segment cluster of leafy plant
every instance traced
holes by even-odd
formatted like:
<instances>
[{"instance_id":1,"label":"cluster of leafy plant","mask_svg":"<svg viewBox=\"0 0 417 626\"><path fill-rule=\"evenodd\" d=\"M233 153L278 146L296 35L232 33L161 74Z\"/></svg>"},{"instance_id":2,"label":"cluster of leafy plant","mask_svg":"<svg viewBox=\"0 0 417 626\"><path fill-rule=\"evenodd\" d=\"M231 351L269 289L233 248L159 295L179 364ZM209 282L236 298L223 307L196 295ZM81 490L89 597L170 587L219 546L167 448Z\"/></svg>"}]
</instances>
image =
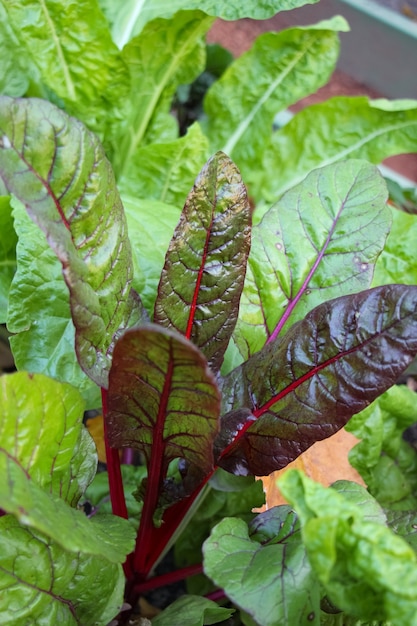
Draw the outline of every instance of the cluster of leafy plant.
<instances>
[{"instance_id":1,"label":"cluster of leafy plant","mask_svg":"<svg viewBox=\"0 0 417 626\"><path fill-rule=\"evenodd\" d=\"M253 477L284 467L314 442L333 434L392 385L417 353L417 291L412 242L416 229L414 216L388 208L386 185L373 164L393 154L417 149L417 102L335 98L299 112L286 126L272 133L275 114L327 82L336 62L339 48L337 32L348 28L343 18L262 36L211 85L204 99L204 115L181 138L171 108L206 67L205 37L216 16L264 18L303 1L217 3L163 2L69 2L0 0L0 24L4 73L1 79L0 117L1 323L7 322L18 373L0 378L1 407L0 490L0 612L3 623L106 624L114 618L125 623L140 594L191 574L206 574L190 580L190 591L151 621L156 625L220 623L234 612L212 601L220 593L231 601L244 625L367 623L372 620L415 625L417 562L415 552L415 457L398 435L401 427L412 422L413 410L381 436L398 401L381 400L352 423L357 432L380 437L354 452L370 490L343 481L328 490L291 471L284 476L280 486L297 513L285 505L255 516L251 509L263 503L262 487ZM82 422L84 410L103 406L108 475L98 474L95 447ZM153 575L156 564L174 543L180 570L159 578ZM144 465L120 464L120 450L139 452ZM76 508L86 497L95 506L90 518ZM390 493L380 471L392 477L391 467L399 468ZM113 514L105 513L108 488Z\"/></svg>"}]
</instances>

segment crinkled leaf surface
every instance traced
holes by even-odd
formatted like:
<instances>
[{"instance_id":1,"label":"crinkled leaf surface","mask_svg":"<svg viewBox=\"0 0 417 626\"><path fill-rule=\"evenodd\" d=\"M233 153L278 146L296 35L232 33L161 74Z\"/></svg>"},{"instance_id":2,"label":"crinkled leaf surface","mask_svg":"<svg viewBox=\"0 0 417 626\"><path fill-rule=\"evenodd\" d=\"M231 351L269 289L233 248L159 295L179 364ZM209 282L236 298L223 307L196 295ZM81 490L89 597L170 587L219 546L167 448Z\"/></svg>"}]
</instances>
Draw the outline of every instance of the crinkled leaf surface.
<instances>
[{"instance_id":1,"label":"crinkled leaf surface","mask_svg":"<svg viewBox=\"0 0 417 626\"><path fill-rule=\"evenodd\" d=\"M7 315L10 286L16 270L16 249L17 237L14 229L11 208L9 198L4 196L0 196L0 323L4 324L7 319Z\"/></svg>"},{"instance_id":2,"label":"crinkled leaf surface","mask_svg":"<svg viewBox=\"0 0 417 626\"><path fill-rule=\"evenodd\" d=\"M24 57L26 64L25 73L28 79L35 75L40 88L40 92L60 105L64 103L69 113L74 114L94 129L104 130L105 113L112 109L127 91L128 81L128 74L117 48L112 40L109 28L96 0L80 0L74 3L63 3L52 0L1 0L7 17L7 23L19 45L16 57ZM23 95L13 93L7 95Z\"/></svg>"},{"instance_id":3,"label":"crinkled leaf surface","mask_svg":"<svg viewBox=\"0 0 417 626\"><path fill-rule=\"evenodd\" d=\"M362 412L354 416L346 428L361 440L350 452L349 461L360 473L367 485L370 492L383 506L403 510L411 509L417 507L417 453L403 438L404 430L417 422L417 405L415 393L405 386L395 386L390 389Z\"/></svg>"},{"instance_id":4,"label":"crinkled leaf surface","mask_svg":"<svg viewBox=\"0 0 417 626\"><path fill-rule=\"evenodd\" d=\"M81 369L74 349L75 337L75 330L71 315L68 290L63 277L61 264L49 245L44 234L28 215L23 205L13 198L14 228L19 237L16 250L17 258L17 269L10 288L7 326L12 335L9 339L17 369L43 373L60 381L70 383L81 392L89 408L95 409L101 405L100 389Z\"/></svg>"},{"instance_id":5,"label":"crinkled leaf surface","mask_svg":"<svg viewBox=\"0 0 417 626\"><path fill-rule=\"evenodd\" d=\"M190 128L185 136L168 143L155 143L141 147L131 159L129 165L130 174L121 178L118 183L122 197L129 195L136 198L151 199L180 207L182 206L187 195L194 182L196 173L201 169L208 158L208 141L202 132L199 124L195 123Z\"/></svg>"},{"instance_id":6,"label":"crinkled leaf surface","mask_svg":"<svg viewBox=\"0 0 417 626\"><path fill-rule=\"evenodd\" d=\"M264 475L285 466L313 443L329 436L341 428L352 415L360 411L393 384L417 353L417 286L390 285L331 300L311 310L303 320L294 324L284 337L273 341L226 377L222 388L224 417L216 446L219 456L218 465L235 473Z\"/></svg>"},{"instance_id":7,"label":"crinkled leaf surface","mask_svg":"<svg viewBox=\"0 0 417 626\"><path fill-rule=\"evenodd\" d=\"M77 504L79 499L94 476L97 464L97 456L93 442L82 424L84 403L77 389L70 385L57 382L41 374L28 374L24 371L0 377L0 437L3 451L12 456L35 483L46 491L58 496L73 506ZM74 463L80 471L76 473L72 470Z\"/></svg>"},{"instance_id":8,"label":"crinkled leaf surface","mask_svg":"<svg viewBox=\"0 0 417 626\"><path fill-rule=\"evenodd\" d=\"M170 18L177 12L184 9L198 9L210 15L228 20L235 20L247 17L254 19L265 19L271 17L280 11L290 10L306 4L313 4L318 0L229 0L227 3L221 0L174 0L168 4L163 0L127 0L122 5L116 0L99 0L104 12L112 24L112 34L117 45L121 48L135 35L141 30L146 23L158 17Z\"/></svg>"},{"instance_id":9,"label":"crinkled leaf surface","mask_svg":"<svg viewBox=\"0 0 417 626\"><path fill-rule=\"evenodd\" d=\"M411 215L391 207L393 219L392 226L385 246L376 264L373 284L378 285L397 282L404 284L417 284L417 267L416 260L417 238L417 219L415 215Z\"/></svg>"},{"instance_id":10,"label":"crinkled leaf surface","mask_svg":"<svg viewBox=\"0 0 417 626\"><path fill-rule=\"evenodd\" d=\"M387 195L386 185L376 168L363 161L353 160L339 163L311 172L302 183L286 193L267 213L261 222L253 228L251 252L248 263L249 269L243 293L238 323L234 335L234 341L245 359L294 323L304 317L309 310L326 300L365 289L370 286L376 261L384 245L391 223L391 211L386 205Z\"/></svg>"},{"instance_id":11,"label":"crinkled leaf surface","mask_svg":"<svg viewBox=\"0 0 417 626\"><path fill-rule=\"evenodd\" d=\"M232 518L225 518L216 526L204 544L204 571L216 584L222 588L231 600L263 626L280 626L284 624L319 625L319 585L306 556L305 549L300 540L295 518L272 542L259 540L259 534L251 537L247 526L243 520ZM288 507L277 507L271 510L280 518L277 527L284 527Z\"/></svg>"},{"instance_id":12,"label":"crinkled leaf surface","mask_svg":"<svg viewBox=\"0 0 417 626\"><path fill-rule=\"evenodd\" d=\"M153 127L161 124L161 116L172 121L170 110L174 93L179 85L191 83L204 69L206 55L204 37L214 20L200 11L182 11L171 20L158 19L148 24L142 33L126 45L122 54L130 73L131 91L124 114L124 120L119 129L119 137L116 144L116 154L113 162L117 178L134 179L140 172L142 158L141 149L143 143L153 141L161 142L160 133L153 132Z\"/></svg>"},{"instance_id":13,"label":"crinkled leaf surface","mask_svg":"<svg viewBox=\"0 0 417 626\"><path fill-rule=\"evenodd\" d=\"M169 462L176 458L182 458L207 473L213 469L212 443L218 429L219 395L214 379L201 352L187 340L173 332L154 325L146 325L140 328L127 331L117 343L112 364L108 396L108 436L112 447L134 447L144 454L148 467L149 480L155 480L154 487L158 488L168 469Z\"/></svg>"},{"instance_id":14,"label":"crinkled leaf surface","mask_svg":"<svg viewBox=\"0 0 417 626\"><path fill-rule=\"evenodd\" d=\"M348 26L343 18L337 17L330 21L310 27L289 29L278 33L267 33L260 36L250 50L238 58L210 88L203 103L207 118L204 124L204 129L210 141L211 151L222 150L232 158L242 170L245 181L251 182L255 162L260 159L271 136L273 121L276 113L310 93L314 92L327 81L336 64L339 48L338 30L347 30ZM281 178L274 174L272 178Z\"/></svg>"},{"instance_id":15,"label":"crinkled leaf surface","mask_svg":"<svg viewBox=\"0 0 417 626\"><path fill-rule=\"evenodd\" d=\"M202 350L215 372L220 368L225 351L237 319L240 298L243 287L247 259L250 247L251 221L251 211L246 191L239 171L231 160L224 153L218 153L209 160L200 173L189 195L169 247L161 276L155 308L154 320L163 326L174 328L191 340Z\"/></svg>"},{"instance_id":16,"label":"crinkled leaf surface","mask_svg":"<svg viewBox=\"0 0 417 626\"><path fill-rule=\"evenodd\" d=\"M285 473L279 482L280 488L299 516L302 526L302 535L310 563L332 602L347 614L363 619L388 620L399 626L411 626L417 623L415 608L417 600L417 556L408 544L384 525L364 520L364 511L332 489L327 489L315 483L295 470Z\"/></svg>"},{"instance_id":17,"label":"crinkled leaf surface","mask_svg":"<svg viewBox=\"0 0 417 626\"><path fill-rule=\"evenodd\" d=\"M134 537L127 521L114 517L89 519L82 513L68 505L75 505L94 476L97 460L93 442L82 426L83 402L77 390L68 385L54 381L42 375L32 375L21 372L1 377L0 392L1 410L0 431L2 446L0 453L0 508L15 515L21 522L46 534L66 549L99 555L113 562L121 562L133 543Z\"/></svg>"},{"instance_id":18,"label":"crinkled leaf surface","mask_svg":"<svg viewBox=\"0 0 417 626\"><path fill-rule=\"evenodd\" d=\"M46 234L48 242L62 263L64 277L70 292L71 313L76 330L76 352L82 368L100 386L105 387L114 342L121 330L141 317L143 309L129 291L132 275L131 254L123 208L116 187L111 167L97 138L78 121L68 116L51 104L36 99L18 100L2 97L0 101L0 176L8 190L24 204L30 216Z\"/></svg>"},{"instance_id":19,"label":"crinkled leaf surface","mask_svg":"<svg viewBox=\"0 0 417 626\"><path fill-rule=\"evenodd\" d=\"M27 626L31 624L41 624L46 626L106 626L119 611L123 601L124 577L121 565L110 563L105 558L86 556L81 553L76 554L67 552L58 544L40 533L19 524L13 516L7 515L0 518L0 612L2 624L13 626Z\"/></svg>"},{"instance_id":20,"label":"crinkled leaf surface","mask_svg":"<svg viewBox=\"0 0 417 626\"><path fill-rule=\"evenodd\" d=\"M389 103L384 100L371 101L365 97L337 97L302 110L287 124L274 134L271 145L266 148L263 154L263 167L264 177L262 195L269 201L276 201L284 191L297 184L313 169L348 158L363 158L376 164L392 155L415 151L417 143L417 101L396 101ZM272 176L271 172L279 172L279 176Z\"/></svg>"},{"instance_id":21,"label":"crinkled leaf surface","mask_svg":"<svg viewBox=\"0 0 417 626\"><path fill-rule=\"evenodd\" d=\"M53 494L48 494L32 479L14 455L1 448L0 453L0 507L7 512L14 514L21 523L45 534L65 549L72 552L82 552L88 555L96 555L115 563L123 562L127 553L133 549L135 533L128 521L116 516L96 516L90 519L81 511L70 507L66 502Z\"/></svg>"},{"instance_id":22,"label":"crinkled leaf surface","mask_svg":"<svg viewBox=\"0 0 417 626\"><path fill-rule=\"evenodd\" d=\"M204 626L218 623L228 619L234 613L234 609L230 609L221 607L209 599L198 596L187 595L178 599L166 609L152 620L152 626L171 626L177 623L181 623L181 626Z\"/></svg>"},{"instance_id":23,"label":"crinkled leaf surface","mask_svg":"<svg viewBox=\"0 0 417 626\"><path fill-rule=\"evenodd\" d=\"M417 554L417 514L415 510L405 511L390 510L386 511L387 522L389 526L394 532L402 537L414 550Z\"/></svg>"}]
</instances>

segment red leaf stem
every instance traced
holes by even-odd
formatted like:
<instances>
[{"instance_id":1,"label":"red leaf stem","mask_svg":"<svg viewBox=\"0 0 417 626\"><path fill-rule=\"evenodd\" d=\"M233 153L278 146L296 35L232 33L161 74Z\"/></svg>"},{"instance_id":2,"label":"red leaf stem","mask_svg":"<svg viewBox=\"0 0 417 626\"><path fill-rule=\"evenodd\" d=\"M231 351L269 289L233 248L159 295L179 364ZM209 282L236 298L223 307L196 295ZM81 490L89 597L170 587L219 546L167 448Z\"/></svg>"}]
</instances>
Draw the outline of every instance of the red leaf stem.
<instances>
[{"instance_id":1,"label":"red leaf stem","mask_svg":"<svg viewBox=\"0 0 417 626\"><path fill-rule=\"evenodd\" d=\"M135 585L134 589L135 593L142 595L152 590L166 586L203 572L203 567L202 562L198 564L195 564L158 576L153 577L139 584Z\"/></svg>"}]
</instances>

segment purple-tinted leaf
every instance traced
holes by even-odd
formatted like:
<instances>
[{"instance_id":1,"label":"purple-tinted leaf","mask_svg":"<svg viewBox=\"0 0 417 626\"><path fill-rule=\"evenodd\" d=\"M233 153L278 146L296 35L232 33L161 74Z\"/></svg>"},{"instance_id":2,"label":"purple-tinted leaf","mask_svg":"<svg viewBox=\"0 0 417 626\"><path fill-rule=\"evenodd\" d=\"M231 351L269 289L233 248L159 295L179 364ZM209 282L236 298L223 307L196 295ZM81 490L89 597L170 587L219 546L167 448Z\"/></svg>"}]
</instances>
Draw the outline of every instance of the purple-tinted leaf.
<instances>
[{"instance_id":1,"label":"purple-tinted leaf","mask_svg":"<svg viewBox=\"0 0 417 626\"><path fill-rule=\"evenodd\" d=\"M71 313L76 329L76 351L82 368L101 387L107 386L107 375L114 343L123 328L142 318L142 308L138 298L132 296L130 290L132 275L131 253L124 213L111 168L99 140L80 123L49 103L36 99L16 100L1 96L0 103L0 177L9 193L14 194L25 206L29 214L45 233L49 244L62 263L64 277L70 292Z\"/></svg>"},{"instance_id":2,"label":"purple-tinted leaf","mask_svg":"<svg viewBox=\"0 0 417 626\"><path fill-rule=\"evenodd\" d=\"M169 462L177 458L185 459L190 472L197 470L200 475L208 474L213 468L213 440L218 431L218 419L220 407L220 397L215 381L201 352L187 340L174 332L154 325L148 325L126 332L116 345L109 380L107 424L110 445L114 447L132 447L141 451L145 457L148 468L147 491L153 490L158 495L167 474Z\"/></svg>"},{"instance_id":3,"label":"purple-tinted leaf","mask_svg":"<svg viewBox=\"0 0 417 626\"><path fill-rule=\"evenodd\" d=\"M357 413L392 385L417 352L417 286L389 285L329 301L315 308L301 321L295 324L283 338L273 341L226 377L223 387L223 403L226 414L222 428L227 430L234 413L242 406L249 408L256 419L255 424L246 418L246 423L234 436L234 441L220 453L218 465L234 473L267 474L286 465L315 442L330 436L342 427L353 414Z\"/></svg>"},{"instance_id":4,"label":"purple-tinted leaf","mask_svg":"<svg viewBox=\"0 0 417 626\"><path fill-rule=\"evenodd\" d=\"M250 245L251 213L246 191L239 172L233 162L224 154L220 152L210 159L201 171L187 200L167 253L156 300L154 321L166 327L175 329L189 339L202 350L214 372L220 368L227 345L236 323L240 298L243 286Z\"/></svg>"}]
</instances>

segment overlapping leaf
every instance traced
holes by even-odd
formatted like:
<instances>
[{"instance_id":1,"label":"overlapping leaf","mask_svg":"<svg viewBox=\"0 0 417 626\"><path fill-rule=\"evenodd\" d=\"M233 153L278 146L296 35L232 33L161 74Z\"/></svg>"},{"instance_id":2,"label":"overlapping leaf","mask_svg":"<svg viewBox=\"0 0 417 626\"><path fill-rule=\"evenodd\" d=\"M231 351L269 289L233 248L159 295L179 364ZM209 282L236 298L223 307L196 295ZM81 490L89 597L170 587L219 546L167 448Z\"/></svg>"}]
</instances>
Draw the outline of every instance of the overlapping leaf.
<instances>
[{"instance_id":1,"label":"overlapping leaf","mask_svg":"<svg viewBox=\"0 0 417 626\"><path fill-rule=\"evenodd\" d=\"M194 181L196 173L201 169L208 157L208 142L201 130L200 126L197 122L188 131L187 135L168 143L161 143L161 139L156 143L144 146L132 157L128 168L131 174L123 177L117 182L122 196L129 195L138 199L154 200L179 207L181 207Z\"/></svg>"},{"instance_id":2,"label":"overlapping leaf","mask_svg":"<svg viewBox=\"0 0 417 626\"><path fill-rule=\"evenodd\" d=\"M280 626L284 624L319 625L319 585L306 556L305 548L300 540L298 524L293 515L289 523L285 520L289 514L289 507L276 507L265 514L269 521L261 528L262 540L258 533L250 533L244 521L234 518L225 518L214 529L204 544L204 571L216 584L222 588L230 599L253 618L256 622L265 626ZM271 535L271 530L277 530L276 534ZM263 524L258 518L257 525Z\"/></svg>"},{"instance_id":3,"label":"overlapping leaf","mask_svg":"<svg viewBox=\"0 0 417 626\"><path fill-rule=\"evenodd\" d=\"M222 390L224 418L218 445L220 466L236 473L266 474L283 467L316 441L326 438L341 428L353 414L357 413L392 385L417 353L417 286L391 285L332 300L316 307L301 321L295 324L282 339L275 340L226 377Z\"/></svg>"},{"instance_id":4,"label":"overlapping leaf","mask_svg":"<svg viewBox=\"0 0 417 626\"><path fill-rule=\"evenodd\" d=\"M182 215L171 242L161 276L155 308L155 322L167 327L172 327L192 340L204 353L214 371L219 369L228 343L236 322L250 244L251 211L246 192L239 171L231 160L222 153L217 153L204 167L187 199Z\"/></svg>"},{"instance_id":5,"label":"overlapping leaf","mask_svg":"<svg viewBox=\"0 0 417 626\"><path fill-rule=\"evenodd\" d=\"M336 31L349 28L343 18L338 18L311 27L290 29L279 33L265 33L258 38L251 50L239 57L212 86L207 93L204 104L207 119L204 128L210 142L211 151L220 150L231 156L241 169L246 182L252 182L254 164L258 162L270 139L275 114L325 84L334 68L338 56L339 42ZM279 172L278 168L271 169L267 172ZM281 178L273 173L272 179Z\"/></svg>"},{"instance_id":6,"label":"overlapping leaf","mask_svg":"<svg viewBox=\"0 0 417 626\"><path fill-rule=\"evenodd\" d=\"M57 543L49 539L40 533L19 524L13 516L7 515L0 518L0 613L3 624L12 624L16 626L26 626L30 624L77 626L94 626L107 624L119 611L123 601L124 577L121 566L100 557L87 556L80 553L67 552Z\"/></svg>"},{"instance_id":7,"label":"overlapping leaf","mask_svg":"<svg viewBox=\"0 0 417 626\"><path fill-rule=\"evenodd\" d=\"M84 373L79 364L74 350L75 330L71 315L68 289L63 278L61 263L49 246L44 233L39 228L30 218L24 206L14 198L12 201L13 207L14 228L19 238L16 249L17 259L17 269L10 288L7 326L12 335L9 340L17 369L44 374L60 381L69 383L79 390L86 401L86 409L95 409L101 405L100 388Z\"/></svg>"},{"instance_id":8,"label":"overlapping leaf","mask_svg":"<svg viewBox=\"0 0 417 626\"><path fill-rule=\"evenodd\" d=\"M0 378L0 439L4 450L15 459L32 480L45 490L56 495L75 506L96 472L97 460L94 443L82 425L84 403L78 391L72 386L55 381L43 375L20 372ZM82 471L73 472L72 464L79 466L83 463Z\"/></svg>"},{"instance_id":9,"label":"overlapping leaf","mask_svg":"<svg viewBox=\"0 0 417 626\"><path fill-rule=\"evenodd\" d=\"M132 275L130 247L123 210L110 165L98 140L79 122L70 118L52 105L36 99L18 101L2 96L0 110L0 177L7 189L23 203L31 217L46 233L48 242L62 263L64 277L70 292L71 313L76 329L76 351L82 368L100 386L107 386L107 374L114 342L120 330L141 317L142 307L129 291Z\"/></svg>"},{"instance_id":10,"label":"overlapping leaf","mask_svg":"<svg viewBox=\"0 0 417 626\"><path fill-rule=\"evenodd\" d=\"M272 144L263 151L263 183L261 195L270 202L276 201L284 191L297 184L312 170L348 158L363 158L376 164L392 155L415 151L417 143L417 101L401 100L390 102L383 100L370 101L367 97L337 97L302 110L287 124L273 135ZM271 176L271 172L279 172L279 176Z\"/></svg>"},{"instance_id":11,"label":"overlapping leaf","mask_svg":"<svg viewBox=\"0 0 417 626\"><path fill-rule=\"evenodd\" d=\"M333 604L350 615L362 620L386 620L399 626L414 626L417 622L415 609L417 600L417 556L404 540L395 534L383 524L367 521L364 510L332 489L326 489L312 481L299 472L294 470L285 473L279 482L280 488L299 516L302 527L302 535L310 563Z\"/></svg>"},{"instance_id":12,"label":"overlapping leaf","mask_svg":"<svg viewBox=\"0 0 417 626\"><path fill-rule=\"evenodd\" d=\"M213 468L212 444L218 430L219 394L213 377L202 354L190 342L173 332L154 325L147 325L137 329L127 331L116 345L110 376L107 419L109 442L114 447L134 447L143 453L147 461L149 489L153 491L156 499L166 477L170 461L177 458L183 459L203 475L209 473Z\"/></svg>"},{"instance_id":13,"label":"overlapping leaf","mask_svg":"<svg viewBox=\"0 0 417 626\"><path fill-rule=\"evenodd\" d=\"M179 598L161 613L154 618L152 622L153 626L171 626L175 623L181 623L182 626L204 626L218 623L228 619L234 613L234 609L223 608L211 600L198 596L187 595Z\"/></svg>"},{"instance_id":14,"label":"overlapping leaf","mask_svg":"<svg viewBox=\"0 0 417 626\"><path fill-rule=\"evenodd\" d=\"M294 323L304 317L309 310L328 299L366 289L370 286L376 261L384 245L391 223L390 209L386 206L387 194L385 183L375 168L364 161L350 160L313 171L302 183L286 193L279 202L270 209L261 222L253 228L251 252L248 263L248 271L234 340L245 359Z\"/></svg>"},{"instance_id":15,"label":"overlapping leaf","mask_svg":"<svg viewBox=\"0 0 417 626\"><path fill-rule=\"evenodd\" d=\"M176 138L177 132L174 120L170 113L171 104L175 91L179 85L192 82L205 67L205 46L203 38L214 20L199 11L183 11L176 15L174 19L169 21L160 19L152 21L139 36L134 38L124 49L122 55L130 73L130 97L126 105L123 124L119 128L115 149L114 167L117 178L134 178L140 174L141 155L140 150L141 144L153 142L165 143ZM174 123L174 134L169 138L161 136L161 125L164 132L167 124L170 129Z\"/></svg>"},{"instance_id":16,"label":"overlapping leaf","mask_svg":"<svg viewBox=\"0 0 417 626\"><path fill-rule=\"evenodd\" d=\"M16 269L16 249L17 237L14 229L9 198L0 195L0 323L5 323L7 319L7 315L10 286Z\"/></svg>"},{"instance_id":17,"label":"overlapping leaf","mask_svg":"<svg viewBox=\"0 0 417 626\"><path fill-rule=\"evenodd\" d=\"M127 0L122 5L116 0L99 0L102 7L112 26L113 39L121 49L134 35L138 34L146 23L158 17L171 18L176 12L186 9L198 9L210 15L228 20L235 20L247 17L254 19L265 19L273 16L278 12L293 9L306 4L314 4L318 0L230 0L226 3L222 0L177 0L167 3L163 0Z\"/></svg>"},{"instance_id":18,"label":"overlapping leaf","mask_svg":"<svg viewBox=\"0 0 417 626\"><path fill-rule=\"evenodd\" d=\"M106 122L105 114L119 105L123 95L127 93L128 74L116 46L112 41L108 25L99 7L97 0L81 0L75 3L58 3L52 0L1 0L6 13L8 25L19 44L19 55L25 59L25 73L28 80L36 76L40 86L42 95L60 104L64 103L69 113L75 114L96 130L104 130ZM7 95L22 95L11 93Z\"/></svg>"}]
</instances>

